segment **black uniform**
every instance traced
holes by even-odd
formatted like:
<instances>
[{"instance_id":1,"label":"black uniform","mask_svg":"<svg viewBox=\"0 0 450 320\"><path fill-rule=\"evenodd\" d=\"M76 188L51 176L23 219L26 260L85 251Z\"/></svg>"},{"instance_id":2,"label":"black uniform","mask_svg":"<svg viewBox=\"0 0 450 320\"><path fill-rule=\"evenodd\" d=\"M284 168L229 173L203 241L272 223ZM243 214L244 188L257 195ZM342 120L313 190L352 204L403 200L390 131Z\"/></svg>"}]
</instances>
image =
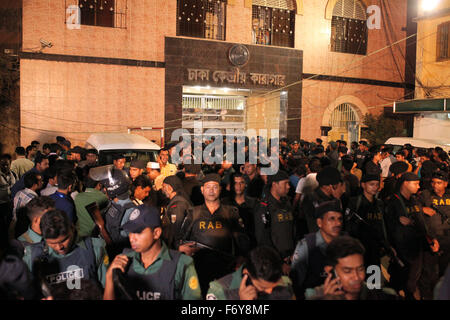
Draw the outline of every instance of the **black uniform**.
<instances>
[{"instance_id":1,"label":"black uniform","mask_svg":"<svg viewBox=\"0 0 450 320\"><path fill-rule=\"evenodd\" d=\"M249 248L249 241L243 232L243 224L238 212L237 208L226 205L221 205L215 212L211 213L205 204L203 205L194 207L187 215L181 228L182 239L185 241L194 241L199 243L202 248L193 255L195 265L199 278L201 290L204 294L206 293L210 282L227 274L233 271L235 259L235 255L245 255Z\"/></svg>"},{"instance_id":2,"label":"black uniform","mask_svg":"<svg viewBox=\"0 0 450 320\"><path fill-rule=\"evenodd\" d=\"M178 238L181 233L181 227L184 220L189 210L192 210L193 206L186 198L182 196L177 194L174 198L171 199L167 206L165 213L165 220L168 226L163 234L163 236L165 232L165 239L170 249L171 248L177 248L178 245L175 240Z\"/></svg>"},{"instance_id":3,"label":"black uniform","mask_svg":"<svg viewBox=\"0 0 450 320\"><path fill-rule=\"evenodd\" d=\"M362 152L358 149L355 153L355 159L354 159L357 164L357 168L359 169L363 169L363 166L366 159L370 154L368 151L362 151Z\"/></svg>"},{"instance_id":4,"label":"black uniform","mask_svg":"<svg viewBox=\"0 0 450 320\"><path fill-rule=\"evenodd\" d=\"M289 199L287 198L281 198L280 201L274 198L270 192L269 192L259 204L256 210L255 219L255 232L256 240L258 245L268 245L274 247L280 254L283 259L291 256L295 247L295 232L294 211Z\"/></svg>"},{"instance_id":5,"label":"black uniform","mask_svg":"<svg viewBox=\"0 0 450 320\"><path fill-rule=\"evenodd\" d=\"M319 230L316 222L315 215L315 208L320 204L324 202L334 200L334 197L328 196L318 187L311 193L307 193L300 206L300 213L299 217L306 219L307 227L309 233L316 232Z\"/></svg>"},{"instance_id":6,"label":"black uniform","mask_svg":"<svg viewBox=\"0 0 450 320\"><path fill-rule=\"evenodd\" d=\"M247 196L255 198L260 199L262 195L264 186L264 181L261 177L260 175L256 175L254 179L252 180L251 181L247 175L245 175L244 178L246 182L247 186L245 192Z\"/></svg>"},{"instance_id":7,"label":"black uniform","mask_svg":"<svg viewBox=\"0 0 450 320\"><path fill-rule=\"evenodd\" d=\"M439 197L434 191L424 190L420 197L421 202L424 207L430 207L436 211L436 214L431 217L425 215L425 221L432 237L437 239L440 245L440 250L442 252L439 258L439 274L441 277L444 273L450 260L450 191L447 189L443 196Z\"/></svg>"},{"instance_id":8,"label":"black uniform","mask_svg":"<svg viewBox=\"0 0 450 320\"><path fill-rule=\"evenodd\" d=\"M372 203L363 195L359 195L359 196L351 198L348 205L348 210L346 210L346 217L350 217L345 223L345 229L349 234L351 236L360 240L366 250L364 258L365 264L367 266L381 264L382 251L384 246L388 246L387 237L384 222L384 207L382 201L376 198ZM352 214L354 212L365 221L365 223Z\"/></svg>"},{"instance_id":9,"label":"black uniform","mask_svg":"<svg viewBox=\"0 0 450 320\"><path fill-rule=\"evenodd\" d=\"M397 252L398 257L405 263L405 270L399 270L393 269L388 271L391 276L391 286L399 290L405 290L407 297L411 298L416 289L422 282L421 280L423 268L423 256L428 244L426 238L426 228L423 215L417 199L413 196L408 200L403 197L400 193L396 193L387 204L386 213L386 224L389 241L393 246ZM400 223L400 216L408 217L414 224L405 226ZM395 268L396 264L391 266Z\"/></svg>"},{"instance_id":10,"label":"black uniform","mask_svg":"<svg viewBox=\"0 0 450 320\"><path fill-rule=\"evenodd\" d=\"M239 205L235 200L229 197L222 199L222 204L233 206L237 208L239 212L239 215L243 222L244 228L244 232L249 236L250 240L250 247L252 248L256 246L255 230L254 223L254 219L255 209L257 205L257 199L251 197L245 196L245 202Z\"/></svg>"}]
</instances>

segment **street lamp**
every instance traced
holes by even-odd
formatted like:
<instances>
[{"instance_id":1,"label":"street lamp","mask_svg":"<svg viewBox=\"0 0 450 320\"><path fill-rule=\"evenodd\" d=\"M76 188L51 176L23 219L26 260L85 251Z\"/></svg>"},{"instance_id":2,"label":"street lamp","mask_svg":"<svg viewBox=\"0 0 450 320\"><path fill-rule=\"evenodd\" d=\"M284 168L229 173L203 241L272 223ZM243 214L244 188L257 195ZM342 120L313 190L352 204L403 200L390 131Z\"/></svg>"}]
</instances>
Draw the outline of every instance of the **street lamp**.
<instances>
[{"instance_id":1,"label":"street lamp","mask_svg":"<svg viewBox=\"0 0 450 320\"><path fill-rule=\"evenodd\" d=\"M434 10L437 6L439 4L440 0L422 0L422 9L425 11L430 11Z\"/></svg>"}]
</instances>

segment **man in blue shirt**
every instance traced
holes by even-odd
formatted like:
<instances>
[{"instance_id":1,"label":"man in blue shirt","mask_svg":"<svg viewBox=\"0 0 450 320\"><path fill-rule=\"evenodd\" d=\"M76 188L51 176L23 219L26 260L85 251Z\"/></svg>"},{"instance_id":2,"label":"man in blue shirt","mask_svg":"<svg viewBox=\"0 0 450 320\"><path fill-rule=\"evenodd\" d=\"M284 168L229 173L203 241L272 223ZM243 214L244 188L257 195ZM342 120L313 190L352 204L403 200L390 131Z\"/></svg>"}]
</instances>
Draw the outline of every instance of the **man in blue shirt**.
<instances>
[{"instance_id":1,"label":"man in blue shirt","mask_svg":"<svg viewBox=\"0 0 450 320\"><path fill-rule=\"evenodd\" d=\"M72 223L76 223L77 219L74 202L70 196L71 191L72 193L73 186L75 179L74 175L69 173L59 173L57 177L58 188L56 192L50 196L55 202L55 208L64 211L67 215Z\"/></svg>"}]
</instances>

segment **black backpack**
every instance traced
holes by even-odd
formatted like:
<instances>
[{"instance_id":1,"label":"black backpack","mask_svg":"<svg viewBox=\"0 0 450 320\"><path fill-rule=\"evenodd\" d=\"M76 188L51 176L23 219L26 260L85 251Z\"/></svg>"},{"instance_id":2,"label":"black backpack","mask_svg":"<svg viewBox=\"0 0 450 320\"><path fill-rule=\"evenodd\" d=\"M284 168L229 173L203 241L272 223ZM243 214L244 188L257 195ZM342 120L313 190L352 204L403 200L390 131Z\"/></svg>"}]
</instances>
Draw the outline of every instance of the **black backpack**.
<instances>
[{"instance_id":1,"label":"black backpack","mask_svg":"<svg viewBox=\"0 0 450 320\"><path fill-rule=\"evenodd\" d=\"M106 210L105 217L105 226L108 233L111 239L114 244L118 244L123 242L127 240L122 236L120 235L121 227L121 223L124 215L126 211L130 208L136 207L134 203L130 202L122 206L118 204L111 200Z\"/></svg>"}]
</instances>

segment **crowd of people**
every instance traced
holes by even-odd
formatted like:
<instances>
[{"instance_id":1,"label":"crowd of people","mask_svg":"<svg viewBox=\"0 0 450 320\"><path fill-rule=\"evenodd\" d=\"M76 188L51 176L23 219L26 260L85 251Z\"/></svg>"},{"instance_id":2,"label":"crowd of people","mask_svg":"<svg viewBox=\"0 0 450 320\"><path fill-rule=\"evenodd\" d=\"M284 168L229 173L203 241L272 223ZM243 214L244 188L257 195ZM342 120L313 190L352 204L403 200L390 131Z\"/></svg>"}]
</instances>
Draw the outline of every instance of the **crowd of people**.
<instances>
[{"instance_id":1,"label":"crowd of people","mask_svg":"<svg viewBox=\"0 0 450 320\"><path fill-rule=\"evenodd\" d=\"M266 143L263 138L236 138L230 142L236 154L227 156L226 140L223 145L224 161L212 164L207 157L201 161L196 157L195 144L185 145L178 158L176 144L171 144L159 150L157 160L128 159L122 154L114 154L112 165L99 165L97 150L74 147L63 137L56 137L56 142L42 145L36 140L27 148L16 147L14 159L8 154L0 154L0 295L3 299L108 300L120 299L131 300L263 300L322 299L363 300L425 300L450 298L450 227L449 156L442 148L422 149L407 145L396 151L392 145L371 146L365 141L353 142L348 149L346 141L330 141L325 148L320 138L313 142L280 140L279 145L269 143L269 154L262 154L253 162L250 154ZM275 160L280 169L269 176L266 170ZM201 151L206 149L212 140L200 143ZM242 163L237 160L241 145L244 156ZM184 162L174 163L179 157Z\"/></svg>"}]
</instances>

